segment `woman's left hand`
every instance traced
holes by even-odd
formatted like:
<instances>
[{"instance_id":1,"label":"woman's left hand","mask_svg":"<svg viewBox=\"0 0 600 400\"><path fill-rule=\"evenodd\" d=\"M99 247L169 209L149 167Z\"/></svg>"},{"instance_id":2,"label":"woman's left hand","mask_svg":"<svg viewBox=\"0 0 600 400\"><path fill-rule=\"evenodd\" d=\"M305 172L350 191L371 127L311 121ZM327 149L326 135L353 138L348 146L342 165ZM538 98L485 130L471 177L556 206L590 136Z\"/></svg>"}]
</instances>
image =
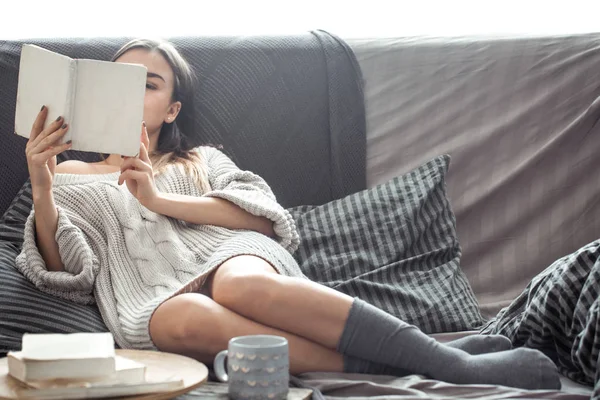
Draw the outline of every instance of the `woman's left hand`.
<instances>
[{"instance_id":1,"label":"woman's left hand","mask_svg":"<svg viewBox=\"0 0 600 400\"><path fill-rule=\"evenodd\" d=\"M155 185L151 162L148 155L149 139L145 124L143 124L142 129L140 151L138 157L125 157L121 165L121 174L119 177L118 184L121 185L124 181L132 195L137 198L139 202L147 208L155 201L158 196L158 192Z\"/></svg>"}]
</instances>

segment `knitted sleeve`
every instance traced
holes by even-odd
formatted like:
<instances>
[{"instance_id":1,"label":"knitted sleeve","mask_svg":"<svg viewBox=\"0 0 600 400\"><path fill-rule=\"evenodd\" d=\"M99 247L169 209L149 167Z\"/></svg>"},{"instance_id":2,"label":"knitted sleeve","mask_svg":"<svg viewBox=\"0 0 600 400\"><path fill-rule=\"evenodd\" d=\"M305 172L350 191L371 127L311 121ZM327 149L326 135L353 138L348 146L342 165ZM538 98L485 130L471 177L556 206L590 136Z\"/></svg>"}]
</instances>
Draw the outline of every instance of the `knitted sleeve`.
<instances>
[{"instance_id":1,"label":"knitted sleeve","mask_svg":"<svg viewBox=\"0 0 600 400\"><path fill-rule=\"evenodd\" d=\"M208 177L212 190L204 194L204 196L222 198L235 204L254 215L268 218L274 222L273 228L279 243L292 254L299 246L299 238L294 221L290 213L280 205L268 184L259 176L249 171L240 170L231 159L217 149L211 148L205 153L208 167Z\"/></svg>"},{"instance_id":2,"label":"knitted sleeve","mask_svg":"<svg viewBox=\"0 0 600 400\"><path fill-rule=\"evenodd\" d=\"M64 209L58 207L58 224L57 231L55 236L65 271L56 272L47 270L44 260L36 244L35 217L35 210L30 214L25 226L23 247L21 252L16 259L16 265L23 275L39 289L49 294L82 304L94 304L93 290L95 278L99 270L99 262L88 243L82 230L73 223ZM78 219L76 215L71 214L71 218Z\"/></svg>"}]
</instances>

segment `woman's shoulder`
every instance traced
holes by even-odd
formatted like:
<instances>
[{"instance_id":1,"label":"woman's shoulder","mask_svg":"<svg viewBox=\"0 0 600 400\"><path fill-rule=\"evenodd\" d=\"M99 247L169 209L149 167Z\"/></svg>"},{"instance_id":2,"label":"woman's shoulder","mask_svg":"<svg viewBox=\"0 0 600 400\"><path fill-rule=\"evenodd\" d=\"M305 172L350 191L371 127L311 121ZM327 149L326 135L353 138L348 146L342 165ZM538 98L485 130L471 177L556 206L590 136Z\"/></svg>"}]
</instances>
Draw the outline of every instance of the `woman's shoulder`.
<instances>
[{"instance_id":1,"label":"woman's shoulder","mask_svg":"<svg viewBox=\"0 0 600 400\"><path fill-rule=\"evenodd\" d=\"M203 145L195 148L192 150L198 154L202 163L210 168L216 164L220 164L223 160L224 157L228 157L218 148L213 146L207 145Z\"/></svg>"},{"instance_id":2,"label":"woman's shoulder","mask_svg":"<svg viewBox=\"0 0 600 400\"><path fill-rule=\"evenodd\" d=\"M203 145L196 147L192 150L204 156L208 156L213 155L215 151L218 152L220 151L216 148L212 146L206 145Z\"/></svg>"},{"instance_id":3,"label":"woman's shoulder","mask_svg":"<svg viewBox=\"0 0 600 400\"><path fill-rule=\"evenodd\" d=\"M226 160L230 160L230 156L229 156L227 151L224 150L222 146L204 145L200 145L192 150L196 152L207 162L218 162L216 163L222 162Z\"/></svg>"}]
</instances>

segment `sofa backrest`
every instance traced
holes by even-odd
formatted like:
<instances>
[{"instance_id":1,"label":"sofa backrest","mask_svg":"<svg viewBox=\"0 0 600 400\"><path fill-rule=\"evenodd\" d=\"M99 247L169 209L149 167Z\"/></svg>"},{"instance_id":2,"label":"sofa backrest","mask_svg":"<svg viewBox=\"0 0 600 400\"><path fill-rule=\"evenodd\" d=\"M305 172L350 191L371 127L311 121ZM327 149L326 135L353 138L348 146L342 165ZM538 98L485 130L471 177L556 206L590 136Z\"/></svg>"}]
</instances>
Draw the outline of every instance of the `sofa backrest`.
<instances>
[{"instance_id":1,"label":"sofa backrest","mask_svg":"<svg viewBox=\"0 0 600 400\"><path fill-rule=\"evenodd\" d=\"M193 67L198 77L199 85L196 97L196 120L198 127L195 143L218 145L242 168L258 173L270 184L280 203L286 207L303 204L320 204L364 188L366 184L365 167L364 107L359 69L350 49L325 32L320 31L292 36L264 37L182 37L170 39ZM14 117L21 41L0 41L0 195L0 216L28 176L24 152L26 140L14 134ZM128 38L71 39L32 40L27 42L73 57L108 60ZM333 115L329 109L352 98L349 111L350 118ZM351 135L335 135L350 127ZM329 79L333 63L336 73L335 79ZM332 84L338 84L338 89L332 89ZM340 127L338 121L348 125Z\"/></svg>"},{"instance_id":2,"label":"sofa backrest","mask_svg":"<svg viewBox=\"0 0 600 400\"><path fill-rule=\"evenodd\" d=\"M450 154L452 158L447 179L449 196L456 216L459 239L463 250L462 265L486 315L493 315L521 292L533 277L559 258L600 237L600 90L600 33L554 36L356 39L348 41L360 63L365 82L365 101L367 113L367 185L373 186L406 172L440 154Z\"/></svg>"}]
</instances>

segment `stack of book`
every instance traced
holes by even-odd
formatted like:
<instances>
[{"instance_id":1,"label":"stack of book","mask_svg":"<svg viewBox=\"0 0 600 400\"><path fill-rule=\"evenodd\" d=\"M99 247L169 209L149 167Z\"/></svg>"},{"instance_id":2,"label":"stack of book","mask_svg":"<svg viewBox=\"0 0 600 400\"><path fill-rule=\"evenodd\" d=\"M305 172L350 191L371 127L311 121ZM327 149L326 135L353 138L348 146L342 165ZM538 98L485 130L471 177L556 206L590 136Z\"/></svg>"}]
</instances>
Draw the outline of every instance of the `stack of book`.
<instances>
[{"instance_id":1,"label":"stack of book","mask_svg":"<svg viewBox=\"0 0 600 400\"><path fill-rule=\"evenodd\" d=\"M28 388L19 392L19 396L24 398L29 397L39 399L62 399L95 398L164 392L178 389L184 386L183 380L176 377L166 377L163 381L148 380L146 376L146 366L136 361L117 355L114 348L113 336L109 333L78 333L74 334L24 334L21 352L8 352L8 369L11 376L26 384Z\"/></svg>"}]
</instances>

